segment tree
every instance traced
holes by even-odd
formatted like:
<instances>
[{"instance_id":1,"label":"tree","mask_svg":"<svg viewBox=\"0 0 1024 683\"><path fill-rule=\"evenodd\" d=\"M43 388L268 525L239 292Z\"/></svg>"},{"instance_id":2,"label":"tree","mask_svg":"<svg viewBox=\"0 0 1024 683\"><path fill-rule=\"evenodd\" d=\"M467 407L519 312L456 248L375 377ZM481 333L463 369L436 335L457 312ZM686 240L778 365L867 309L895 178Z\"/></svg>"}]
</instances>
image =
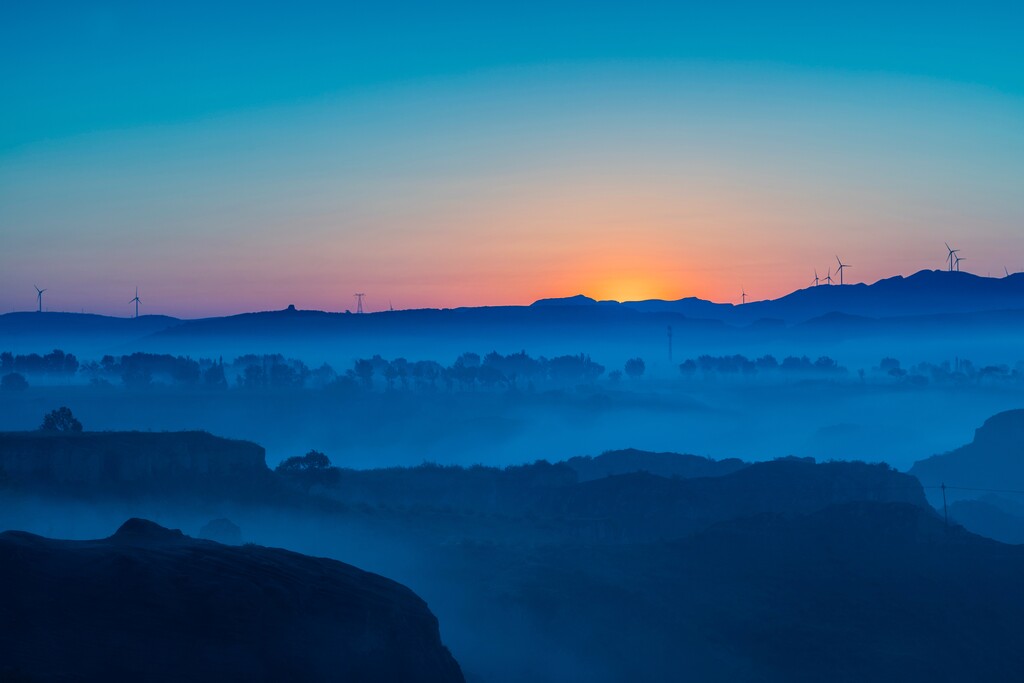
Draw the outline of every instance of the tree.
<instances>
[{"instance_id":1,"label":"tree","mask_svg":"<svg viewBox=\"0 0 1024 683\"><path fill-rule=\"evenodd\" d=\"M227 381L223 366L223 361L219 360L206 369L203 374L204 382L207 386L219 388L227 388Z\"/></svg>"},{"instance_id":2,"label":"tree","mask_svg":"<svg viewBox=\"0 0 1024 683\"><path fill-rule=\"evenodd\" d=\"M372 361L367 359L359 359L354 362L353 373L361 381L365 389L370 390L373 388L373 383L374 365Z\"/></svg>"},{"instance_id":3,"label":"tree","mask_svg":"<svg viewBox=\"0 0 1024 683\"><path fill-rule=\"evenodd\" d=\"M7 391L22 391L28 388L29 385L24 376L16 372L12 372L3 376L2 380L0 380L0 389Z\"/></svg>"},{"instance_id":4,"label":"tree","mask_svg":"<svg viewBox=\"0 0 1024 683\"><path fill-rule=\"evenodd\" d=\"M82 432L83 428L81 422L74 417L70 409L65 405L45 415L40 430L46 432L57 433L78 432Z\"/></svg>"},{"instance_id":5,"label":"tree","mask_svg":"<svg viewBox=\"0 0 1024 683\"><path fill-rule=\"evenodd\" d=\"M331 468L331 463L329 458L324 453L314 450L310 450L305 456L292 456L283 461L277 466L276 471L282 473L299 473L324 471Z\"/></svg>"},{"instance_id":6,"label":"tree","mask_svg":"<svg viewBox=\"0 0 1024 683\"><path fill-rule=\"evenodd\" d=\"M627 360L624 367L625 373L631 378L636 379L642 376L645 371L645 363L642 358L637 357Z\"/></svg>"},{"instance_id":7,"label":"tree","mask_svg":"<svg viewBox=\"0 0 1024 683\"><path fill-rule=\"evenodd\" d=\"M338 483L340 476L340 470L332 466L330 460L324 453L311 449L306 455L289 457L278 465L275 471L279 474L284 475L288 481L305 489L307 493L315 486L328 486Z\"/></svg>"}]
</instances>

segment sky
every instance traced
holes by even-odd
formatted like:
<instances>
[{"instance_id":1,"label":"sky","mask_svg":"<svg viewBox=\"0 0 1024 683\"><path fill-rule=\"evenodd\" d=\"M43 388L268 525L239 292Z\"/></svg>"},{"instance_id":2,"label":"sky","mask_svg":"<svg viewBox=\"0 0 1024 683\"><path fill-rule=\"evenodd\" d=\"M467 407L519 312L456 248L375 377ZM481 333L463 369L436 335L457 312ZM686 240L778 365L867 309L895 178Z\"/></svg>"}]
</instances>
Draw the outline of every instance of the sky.
<instances>
[{"instance_id":1,"label":"sky","mask_svg":"<svg viewBox=\"0 0 1024 683\"><path fill-rule=\"evenodd\" d=\"M284 308L353 309L355 292L365 292L366 309L515 304L578 293L622 300L698 296L718 301L773 298L810 284L842 258L850 282L943 267L946 240L963 251L963 268L982 275L1024 270L1024 8L1020 3L642 3L188 3L4 3L0 16L0 311L35 309L35 285L46 288L45 309L129 315L136 285L144 312L192 317Z\"/></svg>"}]
</instances>

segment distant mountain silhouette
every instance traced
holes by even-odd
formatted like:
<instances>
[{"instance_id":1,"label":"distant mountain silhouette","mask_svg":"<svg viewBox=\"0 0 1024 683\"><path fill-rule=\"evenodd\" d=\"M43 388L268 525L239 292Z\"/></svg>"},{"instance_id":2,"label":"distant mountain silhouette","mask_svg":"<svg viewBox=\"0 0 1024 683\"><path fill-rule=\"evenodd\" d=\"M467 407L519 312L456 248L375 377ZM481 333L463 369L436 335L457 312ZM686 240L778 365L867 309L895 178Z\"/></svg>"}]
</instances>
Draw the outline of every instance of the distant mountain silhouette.
<instances>
[{"instance_id":1,"label":"distant mountain silhouette","mask_svg":"<svg viewBox=\"0 0 1024 683\"><path fill-rule=\"evenodd\" d=\"M179 324L181 320L173 317L158 315L143 315L138 318L116 317L84 313L46 312L13 312L0 315L0 338L6 337L55 331L82 335L95 334L107 335L118 333L130 338L153 333Z\"/></svg>"},{"instance_id":2,"label":"distant mountain silhouette","mask_svg":"<svg viewBox=\"0 0 1024 683\"><path fill-rule=\"evenodd\" d=\"M4 613L0 633L0 678L20 676L25 680L270 681L297 680L420 681L424 683L457 683L464 680L458 665L440 641L438 623L423 601L402 585L343 563L260 546L229 546L193 539L145 520L131 518L110 538L92 541L58 541L11 530L0 535L0 600Z\"/></svg>"},{"instance_id":3,"label":"distant mountain silhouette","mask_svg":"<svg viewBox=\"0 0 1024 683\"><path fill-rule=\"evenodd\" d=\"M203 353L212 344L270 342L303 344L403 337L479 340L484 346L512 338L520 344L559 343L572 346L594 338L606 343L663 337L666 325L673 325L679 338L713 343L739 339L741 334L779 335L786 326L807 325L803 333L839 334L923 332L930 329L959 331L986 326L1024 328L1024 273L1001 278L981 277L964 272L922 271L908 277L897 276L869 284L803 288L776 300L756 301L744 305L720 304L691 297L673 301L652 300L627 302L597 301L585 296L539 300L532 305L386 311L361 315L303 310L294 308L191 320L152 316L134 319L63 313L13 313L0 316L0 349L42 349L65 346L82 355L81 346L131 347L178 351L190 341L203 341Z\"/></svg>"},{"instance_id":4,"label":"distant mountain silhouette","mask_svg":"<svg viewBox=\"0 0 1024 683\"><path fill-rule=\"evenodd\" d=\"M16 312L0 315L0 351L14 351L18 350L42 352L57 348L74 346L73 352L79 354L115 348L130 343L179 324L180 320L172 317L156 315L146 315L135 318L112 317L92 314L49 312Z\"/></svg>"},{"instance_id":5,"label":"distant mountain silhouette","mask_svg":"<svg viewBox=\"0 0 1024 683\"><path fill-rule=\"evenodd\" d=\"M1024 309L1024 272L1001 278L982 277L965 272L924 270L907 277L899 276L884 279L872 284L823 285L799 290L775 300L753 301L743 305L721 304L690 297L674 301L652 300L621 302L620 306L644 312L678 313L688 317L713 319L736 324L748 324L761 319L777 319L792 324L835 313L866 318L881 318ZM615 307L616 302L597 302L582 296L563 299L547 299L536 302L535 306L603 305Z\"/></svg>"}]
</instances>

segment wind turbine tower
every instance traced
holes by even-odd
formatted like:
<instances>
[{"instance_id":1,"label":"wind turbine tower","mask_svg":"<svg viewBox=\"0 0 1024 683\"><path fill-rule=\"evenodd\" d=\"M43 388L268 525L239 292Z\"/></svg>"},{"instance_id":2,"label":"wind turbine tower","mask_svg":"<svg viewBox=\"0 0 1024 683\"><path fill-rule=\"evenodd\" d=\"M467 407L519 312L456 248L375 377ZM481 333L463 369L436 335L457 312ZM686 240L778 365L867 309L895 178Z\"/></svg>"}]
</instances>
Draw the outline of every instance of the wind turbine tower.
<instances>
[{"instance_id":1,"label":"wind turbine tower","mask_svg":"<svg viewBox=\"0 0 1024 683\"><path fill-rule=\"evenodd\" d=\"M947 259L948 265L949 263L948 269L951 273L954 270L956 255L959 251L959 249L954 249L949 246L948 243L944 243L946 247L948 252Z\"/></svg>"},{"instance_id":2,"label":"wind turbine tower","mask_svg":"<svg viewBox=\"0 0 1024 683\"><path fill-rule=\"evenodd\" d=\"M961 257L957 255L956 254L954 262L955 270L956 272L960 272L960 265L959 265L962 260L966 260L966 257Z\"/></svg>"},{"instance_id":3,"label":"wind turbine tower","mask_svg":"<svg viewBox=\"0 0 1024 683\"><path fill-rule=\"evenodd\" d=\"M833 279L831 275L831 267L829 267L826 278L824 278L824 282L828 285L831 286L833 283Z\"/></svg>"},{"instance_id":4,"label":"wind turbine tower","mask_svg":"<svg viewBox=\"0 0 1024 683\"><path fill-rule=\"evenodd\" d=\"M129 303L135 303L135 318L137 319L139 316L139 309L140 299L138 295L138 289L136 286L135 296Z\"/></svg>"},{"instance_id":5,"label":"wind turbine tower","mask_svg":"<svg viewBox=\"0 0 1024 683\"><path fill-rule=\"evenodd\" d=\"M363 303L363 299L365 295L364 293L355 293L354 296L357 300L357 304L356 313L359 314L363 314L364 312Z\"/></svg>"},{"instance_id":6,"label":"wind turbine tower","mask_svg":"<svg viewBox=\"0 0 1024 683\"><path fill-rule=\"evenodd\" d=\"M34 286L37 292L37 302L38 306L36 311L42 313L42 294L48 290L38 288L38 286Z\"/></svg>"},{"instance_id":7,"label":"wind turbine tower","mask_svg":"<svg viewBox=\"0 0 1024 683\"><path fill-rule=\"evenodd\" d=\"M813 282L815 287L819 286L819 276L815 268L814 273L814 280Z\"/></svg>"},{"instance_id":8,"label":"wind turbine tower","mask_svg":"<svg viewBox=\"0 0 1024 683\"><path fill-rule=\"evenodd\" d=\"M843 270L851 266L842 263L838 256L836 256L837 261L838 265L837 271L840 278L840 285L843 285Z\"/></svg>"},{"instance_id":9,"label":"wind turbine tower","mask_svg":"<svg viewBox=\"0 0 1024 683\"><path fill-rule=\"evenodd\" d=\"M741 289L742 292L741 297L741 301L745 306L746 300L746 296L745 289Z\"/></svg>"}]
</instances>

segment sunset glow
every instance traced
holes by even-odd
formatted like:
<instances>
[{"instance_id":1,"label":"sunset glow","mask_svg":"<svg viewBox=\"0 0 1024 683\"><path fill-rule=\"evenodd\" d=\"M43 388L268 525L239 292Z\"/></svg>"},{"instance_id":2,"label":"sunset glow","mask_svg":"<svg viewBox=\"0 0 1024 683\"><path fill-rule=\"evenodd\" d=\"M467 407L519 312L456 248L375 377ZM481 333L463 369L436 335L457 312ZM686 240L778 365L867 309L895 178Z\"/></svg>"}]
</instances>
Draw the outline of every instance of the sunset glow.
<instances>
[{"instance_id":1,"label":"sunset glow","mask_svg":"<svg viewBox=\"0 0 1024 683\"><path fill-rule=\"evenodd\" d=\"M815 49L811 64L797 40L760 45L763 58L751 63L730 37L749 28L729 13L702 16L702 37L686 39L660 27L687 24L667 10L628 19L596 9L575 38L595 47L592 59L558 60L558 39L538 34L535 54L465 63L453 55L402 73L352 57L328 31L278 52L321 46L324 54L297 79L285 69L268 80L214 50L199 65L183 60L167 74L158 48L170 29L125 7L98 12L74 8L36 45L18 32L20 16L3 23L3 67L11 96L0 117L0 229L3 235L0 310L25 310L34 306L34 284L48 287L50 309L129 315L128 301L138 285L147 311L190 317L285 307L346 310L355 291L366 291L369 309L528 303L538 298L576 294L619 299L697 296L735 303L743 287L754 298L774 297L807 285L841 253L855 282L942 266L946 239L960 244L977 274L1024 269L1006 254L1023 253L1024 87L1019 72L989 59L993 36L975 51L976 69L936 57L924 68L916 57L928 48L901 34L881 64L862 64L841 49L855 34L834 36L834 50ZM101 50L136 49L142 73L81 64L94 89L51 85L53 65L25 58L60 41ZM256 15L241 31L216 32L233 17L214 13L196 40L211 47L230 39L250 53L271 28L271 16ZM411 61L424 36L384 21L379 34L408 39ZM522 46L530 25L528 9L516 33L491 36L507 46ZM602 39L611 26L623 32L619 42ZM747 8L752 28L760 10ZM19 63L34 73L10 72Z\"/></svg>"}]
</instances>

